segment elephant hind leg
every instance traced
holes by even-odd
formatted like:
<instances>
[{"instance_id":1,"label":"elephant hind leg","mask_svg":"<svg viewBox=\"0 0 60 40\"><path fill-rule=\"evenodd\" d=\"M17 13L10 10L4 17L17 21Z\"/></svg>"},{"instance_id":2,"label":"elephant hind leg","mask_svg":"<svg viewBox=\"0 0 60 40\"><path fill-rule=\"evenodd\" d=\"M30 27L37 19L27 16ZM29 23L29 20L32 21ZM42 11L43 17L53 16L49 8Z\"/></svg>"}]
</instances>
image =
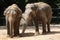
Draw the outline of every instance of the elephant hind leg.
<instances>
[{"instance_id":1,"label":"elephant hind leg","mask_svg":"<svg viewBox=\"0 0 60 40\"><path fill-rule=\"evenodd\" d=\"M44 22L42 23L42 27L43 31L42 34L46 34L46 22Z\"/></svg>"},{"instance_id":2,"label":"elephant hind leg","mask_svg":"<svg viewBox=\"0 0 60 40\"><path fill-rule=\"evenodd\" d=\"M47 25L47 32L50 32L50 22L48 22Z\"/></svg>"},{"instance_id":3,"label":"elephant hind leg","mask_svg":"<svg viewBox=\"0 0 60 40\"><path fill-rule=\"evenodd\" d=\"M43 32L41 33L46 34L46 24L43 24L43 28L42 26Z\"/></svg>"},{"instance_id":4,"label":"elephant hind leg","mask_svg":"<svg viewBox=\"0 0 60 40\"><path fill-rule=\"evenodd\" d=\"M47 23L47 32L50 32L50 25L51 19L50 17Z\"/></svg>"}]
</instances>

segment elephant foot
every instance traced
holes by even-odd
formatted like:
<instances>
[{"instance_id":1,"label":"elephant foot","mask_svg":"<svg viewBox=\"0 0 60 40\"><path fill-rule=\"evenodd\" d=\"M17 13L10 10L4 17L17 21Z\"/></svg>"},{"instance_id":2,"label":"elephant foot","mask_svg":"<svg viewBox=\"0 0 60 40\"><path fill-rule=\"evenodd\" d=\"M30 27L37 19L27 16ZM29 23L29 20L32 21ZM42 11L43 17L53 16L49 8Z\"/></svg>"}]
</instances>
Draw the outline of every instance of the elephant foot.
<instances>
[{"instance_id":1,"label":"elephant foot","mask_svg":"<svg viewBox=\"0 0 60 40\"><path fill-rule=\"evenodd\" d=\"M13 36L10 36L10 38L13 38Z\"/></svg>"},{"instance_id":2,"label":"elephant foot","mask_svg":"<svg viewBox=\"0 0 60 40\"><path fill-rule=\"evenodd\" d=\"M39 32L35 32L34 36L35 35L36 36L40 34Z\"/></svg>"},{"instance_id":3,"label":"elephant foot","mask_svg":"<svg viewBox=\"0 0 60 40\"><path fill-rule=\"evenodd\" d=\"M19 34L14 34L15 37L21 35Z\"/></svg>"},{"instance_id":4,"label":"elephant foot","mask_svg":"<svg viewBox=\"0 0 60 40\"><path fill-rule=\"evenodd\" d=\"M20 33L23 35L24 35L24 32Z\"/></svg>"},{"instance_id":5,"label":"elephant foot","mask_svg":"<svg viewBox=\"0 0 60 40\"><path fill-rule=\"evenodd\" d=\"M24 31L21 33L24 34Z\"/></svg>"},{"instance_id":6,"label":"elephant foot","mask_svg":"<svg viewBox=\"0 0 60 40\"><path fill-rule=\"evenodd\" d=\"M13 38L14 37L9 34L6 36L9 37Z\"/></svg>"},{"instance_id":7,"label":"elephant foot","mask_svg":"<svg viewBox=\"0 0 60 40\"><path fill-rule=\"evenodd\" d=\"M15 38L17 35L14 35Z\"/></svg>"},{"instance_id":8,"label":"elephant foot","mask_svg":"<svg viewBox=\"0 0 60 40\"><path fill-rule=\"evenodd\" d=\"M12 38L14 37L14 34L10 34L9 37Z\"/></svg>"},{"instance_id":9,"label":"elephant foot","mask_svg":"<svg viewBox=\"0 0 60 40\"><path fill-rule=\"evenodd\" d=\"M10 35L10 33L7 33L7 35Z\"/></svg>"},{"instance_id":10,"label":"elephant foot","mask_svg":"<svg viewBox=\"0 0 60 40\"><path fill-rule=\"evenodd\" d=\"M14 34L14 36L18 36L19 35L19 31L15 31Z\"/></svg>"},{"instance_id":11,"label":"elephant foot","mask_svg":"<svg viewBox=\"0 0 60 40\"><path fill-rule=\"evenodd\" d=\"M50 33L52 31L47 31L47 33Z\"/></svg>"},{"instance_id":12,"label":"elephant foot","mask_svg":"<svg viewBox=\"0 0 60 40\"><path fill-rule=\"evenodd\" d=\"M42 33L43 35L47 33L48 32L44 31Z\"/></svg>"}]
</instances>

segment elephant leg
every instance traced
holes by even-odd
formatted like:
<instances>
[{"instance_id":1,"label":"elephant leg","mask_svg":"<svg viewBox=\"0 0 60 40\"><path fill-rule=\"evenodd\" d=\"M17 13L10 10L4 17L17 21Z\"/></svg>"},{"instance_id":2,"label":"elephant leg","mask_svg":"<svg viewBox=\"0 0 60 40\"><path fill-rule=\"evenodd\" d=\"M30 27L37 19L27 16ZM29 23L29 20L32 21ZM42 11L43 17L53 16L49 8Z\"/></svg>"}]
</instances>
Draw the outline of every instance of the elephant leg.
<instances>
[{"instance_id":1,"label":"elephant leg","mask_svg":"<svg viewBox=\"0 0 60 40\"><path fill-rule=\"evenodd\" d=\"M42 22L42 26L43 32L41 33L46 34L47 28L46 30L47 25L46 27L48 21L46 17L43 17Z\"/></svg>"},{"instance_id":2,"label":"elephant leg","mask_svg":"<svg viewBox=\"0 0 60 40\"><path fill-rule=\"evenodd\" d=\"M10 23L10 37L13 38L14 32L14 26L12 25L14 25L12 21L8 22Z\"/></svg>"},{"instance_id":3,"label":"elephant leg","mask_svg":"<svg viewBox=\"0 0 60 40\"><path fill-rule=\"evenodd\" d=\"M16 23L14 29L14 36L20 35L19 34L19 24Z\"/></svg>"},{"instance_id":4,"label":"elephant leg","mask_svg":"<svg viewBox=\"0 0 60 40\"><path fill-rule=\"evenodd\" d=\"M28 21L26 24L25 23L22 31L22 35L24 33L28 25Z\"/></svg>"},{"instance_id":5,"label":"elephant leg","mask_svg":"<svg viewBox=\"0 0 60 40\"><path fill-rule=\"evenodd\" d=\"M24 33L28 25L31 20L31 17L29 17L25 20L26 22L24 25L22 32L22 35Z\"/></svg>"},{"instance_id":6,"label":"elephant leg","mask_svg":"<svg viewBox=\"0 0 60 40\"><path fill-rule=\"evenodd\" d=\"M14 26L15 24L14 30L14 34L15 36L19 35L19 30L20 22L21 18L20 18L15 22Z\"/></svg>"},{"instance_id":7,"label":"elephant leg","mask_svg":"<svg viewBox=\"0 0 60 40\"><path fill-rule=\"evenodd\" d=\"M50 23L47 23L47 32L50 32Z\"/></svg>"},{"instance_id":8,"label":"elephant leg","mask_svg":"<svg viewBox=\"0 0 60 40\"><path fill-rule=\"evenodd\" d=\"M27 23L26 25L25 23L22 31L22 35L24 33L27 27Z\"/></svg>"},{"instance_id":9,"label":"elephant leg","mask_svg":"<svg viewBox=\"0 0 60 40\"><path fill-rule=\"evenodd\" d=\"M44 22L43 21L42 26L43 32L41 33L46 34L46 23Z\"/></svg>"},{"instance_id":10,"label":"elephant leg","mask_svg":"<svg viewBox=\"0 0 60 40\"><path fill-rule=\"evenodd\" d=\"M47 24L47 32L50 32L50 27L51 17L49 17Z\"/></svg>"},{"instance_id":11,"label":"elephant leg","mask_svg":"<svg viewBox=\"0 0 60 40\"><path fill-rule=\"evenodd\" d=\"M34 24L35 22L35 35L39 35L40 34L39 31L38 22L35 21Z\"/></svg>"},{"instance_id":12,"label":"elephant leg","mask_svg":"<svg viewBox=\"0 0 60 40\"><path fill-rule=\"evenodd\" d=\"M7 34L10 35L10 31L9 24L8 20L6 20L6 24L7 30Z\"/></svg>"},{"instance_id":13,"label":"elephant leg","mask_svg":"<svg viewBox=\"0 0 60 40\"><path fill-rule=\"evenodd\" d=\"M17 31L16 27L17 29L17 24L15 22L14 27L14 36L17 36L17 32L16 29Z\"/></svg>"},{"instance_id":14,"label":"elephant leg","mask_svg":"<svg viewBox=\"0 0 60 40\"><path fill-rule=\"evenodd\" d=\"M17 35L19 35L19 30L20 22L18 22L17 25Z\"/></svg>"},{"instance_id":15,"label":"elephant leg","mask_svg":"<svg viewBox=\"0 0 60 40\"><path fill-rule=\"evenodd\" d=\"M17 30L16 28L17 32L17 35L19 35L19 25L17 25Z\"/></svg>"}]
</instances>

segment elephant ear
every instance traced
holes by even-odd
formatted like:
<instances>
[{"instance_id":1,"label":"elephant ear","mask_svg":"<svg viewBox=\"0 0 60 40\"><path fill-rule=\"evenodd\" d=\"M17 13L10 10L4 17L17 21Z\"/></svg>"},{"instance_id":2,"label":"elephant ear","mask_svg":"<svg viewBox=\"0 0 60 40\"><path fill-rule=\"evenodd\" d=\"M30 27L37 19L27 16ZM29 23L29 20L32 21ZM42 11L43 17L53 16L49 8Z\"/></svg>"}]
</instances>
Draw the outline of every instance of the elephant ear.
<instances>
[{"instance_id":1,"label":"elephant ear","mask_svg":"<svg viewBox=\"0 0 60 40\"><path fill-rule=\"evenodd\" d=\"M36 17L36 13L38 8L37 5L33 5L31 8L33 11L32 16L35 17Z\"/></svg>"},{"instance_id":2,"label":"elephant ear","mask_svg":"<svg viewBox=\"0 0 60 40\"><path fill-rule=\"evenodd\" d=\"M30 8L35 11L36 11L38 7L35 5L34 5Z\"/></svg>"}]
</instances>

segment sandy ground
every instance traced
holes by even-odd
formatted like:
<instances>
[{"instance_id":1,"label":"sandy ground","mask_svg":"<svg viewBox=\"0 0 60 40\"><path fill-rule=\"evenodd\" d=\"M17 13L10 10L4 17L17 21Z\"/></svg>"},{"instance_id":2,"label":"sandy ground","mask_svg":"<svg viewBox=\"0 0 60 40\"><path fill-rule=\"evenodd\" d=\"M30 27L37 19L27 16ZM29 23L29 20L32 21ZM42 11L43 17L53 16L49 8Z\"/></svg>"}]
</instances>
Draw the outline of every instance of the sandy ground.
<instances>
[{"instance_id":1,"label":"sandy ground","mask_svg":"<svg viewBox=\"0 0 60 40\"><path fill-rule=\"evenodd\" d=\"M60 24L58 25L51 25L51 32L44 35L42 35L42 27L39 27L39 29L40 35L34 36L35 30L34 31L35 27L33 26L27 27L26 32L25 30L25 34L22 34L25 36L21 37L17 37L11 38L7 36L7 31L5 26L0 26L0 40L60 40ZM22 28L21 26L19 31L20 31L21 34L22 30Z\"/></svg>"}]
</instances>

